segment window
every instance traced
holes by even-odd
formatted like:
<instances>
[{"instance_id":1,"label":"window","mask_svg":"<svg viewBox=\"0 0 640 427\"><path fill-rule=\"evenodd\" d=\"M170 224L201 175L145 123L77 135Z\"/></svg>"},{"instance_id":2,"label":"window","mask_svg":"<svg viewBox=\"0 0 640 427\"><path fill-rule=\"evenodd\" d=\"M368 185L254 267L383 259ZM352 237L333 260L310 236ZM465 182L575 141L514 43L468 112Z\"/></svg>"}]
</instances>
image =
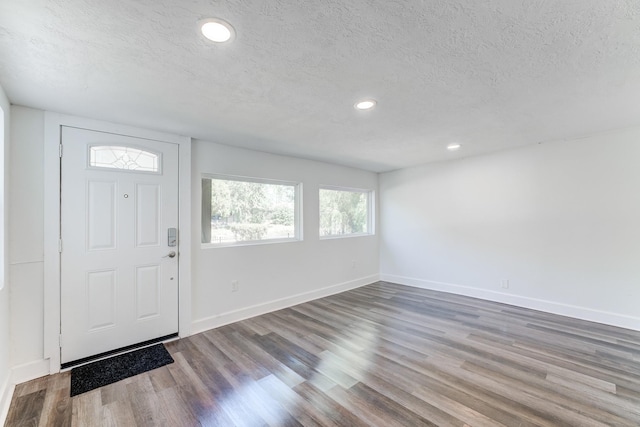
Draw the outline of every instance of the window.
<instances>
[{"instance_id":1,"label":"window","mask_svg":"<svg viewBox=\"0 0 640 427\"><path fill-rule=\"evenodd\" d=\"M104 168L121 169L140 172L159 172L159 155L157 154L130 147L118 146L90 146L90 154L89 167Z\"/></svg>"},{"instance_id":2,"label":"window","mask_svg":"<svg viewBox=\"0 0 640 427\"><path fill-rule=\"evenodd\" d=\"M333 237L372 234L372 192L365 190L350 190L342 189L320 188L319 193L320 225L320 237Z\"/></svg>"},{"instance_id":3,"label":"window","mask_svg":"<svg viewBox=\"0 0 640 427\"><path fill-rule=\"evenodd\" d=\"M216 245L232 245L265 242L300 240L299 189L302 184L271 181L249 178L225 177L202 177L202 243Z\"/></svg>"}]
</instances>

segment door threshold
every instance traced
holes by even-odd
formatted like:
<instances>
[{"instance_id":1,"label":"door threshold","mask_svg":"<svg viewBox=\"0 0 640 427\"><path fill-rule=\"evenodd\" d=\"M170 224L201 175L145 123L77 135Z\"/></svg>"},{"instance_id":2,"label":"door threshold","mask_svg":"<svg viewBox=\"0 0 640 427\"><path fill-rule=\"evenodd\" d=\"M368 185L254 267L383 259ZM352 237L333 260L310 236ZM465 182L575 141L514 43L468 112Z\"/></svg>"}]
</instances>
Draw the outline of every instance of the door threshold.
<instances>
[{"instance_id":1,"label":"door threshold","mask_svg":"<svg viewBox=\"0 0 640 427\"><path fill-rule=\"evenodd\" d=\"M61 365L61 372L68 370L71 368L75 367L106 358L131 351L137 349L150 346L162 342L172 341L179 338L177 332L172 334L157 338L134 344L116 349L80 359L63 363Z\"/></svg>"}]
</instances>

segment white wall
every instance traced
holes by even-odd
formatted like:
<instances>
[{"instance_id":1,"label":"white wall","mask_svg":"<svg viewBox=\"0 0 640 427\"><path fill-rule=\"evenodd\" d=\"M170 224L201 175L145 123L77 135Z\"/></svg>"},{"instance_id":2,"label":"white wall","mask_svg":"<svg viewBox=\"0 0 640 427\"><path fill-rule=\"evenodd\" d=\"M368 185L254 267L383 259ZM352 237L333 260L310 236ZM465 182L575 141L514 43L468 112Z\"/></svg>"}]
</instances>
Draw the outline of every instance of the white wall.
<instances>
[{"instance_id":1,"label":"white wall","mask_svg":"<svg viewBox=\"0 0 640 427\"><path fill-rule=\"evenodd\" d=\"M10 337L10 307L9 303L10 293L10 283L7 279L5 264L7 259L7 244L6 240L8 219L6 198L8 185L9 164L10 130L10 104L1 86L0 87L0 108L3 113L3 125L4 131L3 138L5 145L0 147L0 175L0 237L0 261L1 265L0 270L0 424L4 424L12 391L10 380L10 350L11 346Z\"/></svg>"},{"instance_id":2,"label":"white wall","mask_svg":"<svg viewBox=\"0 0 640 427\"><path fill-rule=\"evenodd\" d=\"M562 141L388 173L380 175L381 211L381 279L485 298L640 330L640 128L599 135L573 141ZM509 288L504 290L499 282L509 279Z\"/></svg>"},{"instance_id":3,"label":"white wall","mask_svg":"<svg viewBox=\"0 0 640 427\"><path fill-rule=\"evenodd\" d=\"M43 251L44 203L43 149L44 111L12 105L11 110L11 181L9 221L11 225L9 234L10 270L10 280L12 284L11 301L12 320L11 325L12 347L12 366L19 366L43 360L43 269L44 255Z\"/></svg>"},{"instance_id":4,"label":"white wall","mask_svg":"<svg viewBox=\"0 0 640 427\"><path fill-rule=\"evenodd\" d=\"M326 240L319 240L318 190L320 185L330 185L377 190L377 175L370 172L305 160L247 150L196 140L192 147L192 190L193 258L194 262L192 300L195 332L268 311L376 281L378 277L378 235ZM201 179L203 173L221 174L303 182L304 241L299 242L217 248L202 248L200 243ZM240 291L231 293L231 280L239 280ZM352 261L356 261L356 267L352 268Z\"/></svg>"}]
</instances>

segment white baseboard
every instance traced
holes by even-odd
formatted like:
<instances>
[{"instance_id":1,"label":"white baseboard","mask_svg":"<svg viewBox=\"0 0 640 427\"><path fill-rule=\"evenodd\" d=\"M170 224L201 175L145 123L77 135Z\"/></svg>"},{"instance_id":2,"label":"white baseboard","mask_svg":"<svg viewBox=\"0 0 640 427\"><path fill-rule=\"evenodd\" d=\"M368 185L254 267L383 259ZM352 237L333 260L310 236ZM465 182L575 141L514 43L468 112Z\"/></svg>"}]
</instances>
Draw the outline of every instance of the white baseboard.
<instances>
[{"instance_id":1,"label":"white baseboard","mask_svg":"<svg viewBox=\"0 0 640 427\"><path fill-rule=\"evenodd\" d=\"M13 367L11 374L11 382L14 384L18 384L48 375L50 374L50 361L46 359L35 361Z\"/></svg>"},{"instance_id":2,"label":"white baseboard","mask_svg":"<svg viewBox=\"0 0 640 427\"><path fill-rule=\"evenodd\" d=\"M380 280L414 287L462 295L541 311L584 320L640 331L640 318L583 307L528 297L510 294L472 287L454 284L400 276L387 274L380 274Z\"/></svg>"},{"instance_id":3,"label":"white baseboard","mask_svg":"<svg viewBox=\"0 0 640 427\"><path fill-rule=\"evenodd\" d=\"M260 315L275 311L320 298L353 289L373 283L379 280L379 276L376 274L351 281L288 297L263 303L197 320L192 323L191 333L194 334Z\"/></svg>"},{"instance_id":4,"label":"white baseboard","mask_svg":"<svg viewBox=\"0 0 640 427\"><path fill-rule=\"evenodd\" d=\"M10 375L8 375L4 383L0 389L0 425L4 426L6 421L15 386L10 379Z\"/></svg>"}]
</instances>

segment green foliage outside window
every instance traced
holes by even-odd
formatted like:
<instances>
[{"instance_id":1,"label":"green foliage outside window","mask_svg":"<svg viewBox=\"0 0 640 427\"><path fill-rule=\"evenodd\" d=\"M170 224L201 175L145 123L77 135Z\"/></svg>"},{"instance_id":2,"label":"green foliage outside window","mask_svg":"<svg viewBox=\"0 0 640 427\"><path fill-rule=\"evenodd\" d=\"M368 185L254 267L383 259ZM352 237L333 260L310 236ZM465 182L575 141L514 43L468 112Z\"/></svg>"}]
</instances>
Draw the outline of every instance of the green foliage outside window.
<instances>
[{"instance_id":1,"label":"green foliage outside window","mask_svg":"<svg viewBox=\"0 0 640 427\"><path fill-rule=\"evenodd\" d=\"M369 217L369 192L320 189L320 236L333 236L364 233L369 233L368 223Z\"/></svg>"},{"instance_id":2,"label":"green foliage outside window","mask_svg":"<svg viewBox=\"0 0 640 427\"><path fill-rule=\"evenodd\" d=\"M211 179L211 243L224 243L273 239L296 238L295 225L296 209L295 205L296 189L295 185L288 185L218 179Z\"/></svg>"}]
</instances>

